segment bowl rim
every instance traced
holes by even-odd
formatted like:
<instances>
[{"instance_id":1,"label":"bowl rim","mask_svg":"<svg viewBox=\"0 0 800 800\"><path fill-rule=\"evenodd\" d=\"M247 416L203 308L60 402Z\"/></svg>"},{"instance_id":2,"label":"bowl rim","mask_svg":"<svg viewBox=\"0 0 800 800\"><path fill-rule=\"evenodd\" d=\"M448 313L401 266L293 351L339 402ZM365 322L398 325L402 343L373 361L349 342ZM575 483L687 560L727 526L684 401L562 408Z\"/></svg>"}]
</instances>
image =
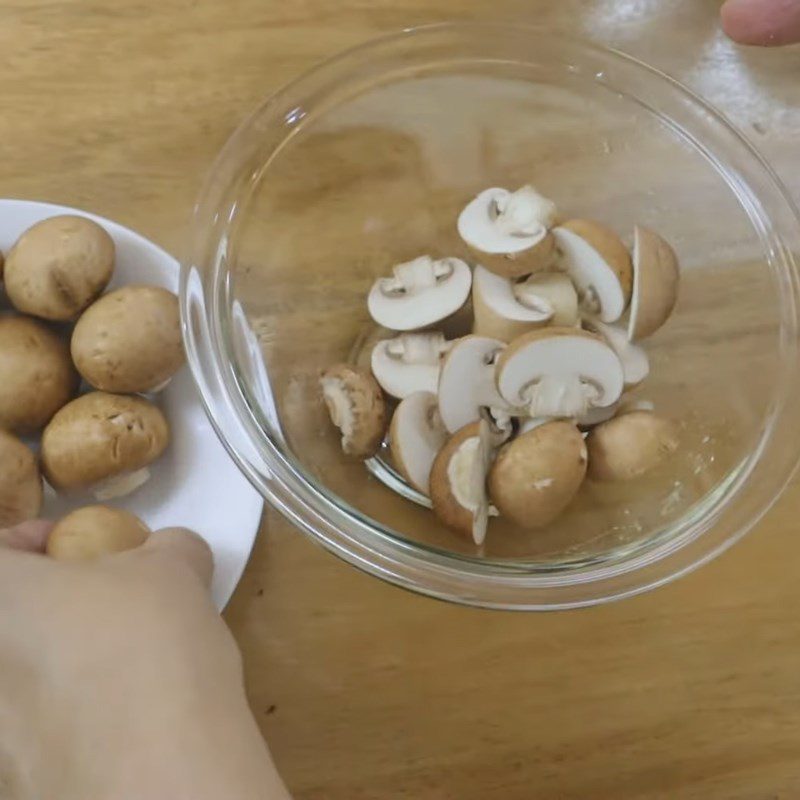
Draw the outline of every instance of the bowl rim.
<instances>
[{"instance_id":1,"label":"bowl rim","mask_svg":"<svg viewBox=\"0 0 800 800\"><path fill-rule=\"evenodd\" d=\"M800 216L786 188L754 146L717 110L673 78L623 52L536 26L462 23L441 23L402 30L354 47L313 68L269 97L233 134L213 165L195 206L189 251L182 264L180 289L181 311L188 359L207 414L226 449L261 494L295 526L348 563L399 586L437 598L489 608L539 610L581 607L626 597L660 586L713 559L748 532L779 497L800 462L800 423L792 420L790 402L800 387L798 348L800 281L789 243L798 237ZM356 83L366 65L375 73L375 64L421 45L432 47L453 39L462 44L489 36L530 46L537 40L580 55L592 78L619 92L619 72L647 80L697 117L680 124L657 106L646 106L701 152L724 177L756 228L772 274L781 311L781 359L791 368L783 372L757 447L723 481L660 538L646 539L647 547L618 548L614 560L586 559L567 570L532 571L514 564L504 566L414 543L386 527L372 522L318 485L269 436L253 407L266 404L266 416L278 415L268 396L253 397L252 381L242 380L242 354L231 333L239 316L239 338L249 342L249 358L260 361L258 344L232 294L227 269L243 195L259 178L250 165L273 157L300 126L315 102L324 104L326 88L345 78ZM723 164L718 147L710 149L701 133L710 125L727 152Z\"/></svg>"}]
</instances>

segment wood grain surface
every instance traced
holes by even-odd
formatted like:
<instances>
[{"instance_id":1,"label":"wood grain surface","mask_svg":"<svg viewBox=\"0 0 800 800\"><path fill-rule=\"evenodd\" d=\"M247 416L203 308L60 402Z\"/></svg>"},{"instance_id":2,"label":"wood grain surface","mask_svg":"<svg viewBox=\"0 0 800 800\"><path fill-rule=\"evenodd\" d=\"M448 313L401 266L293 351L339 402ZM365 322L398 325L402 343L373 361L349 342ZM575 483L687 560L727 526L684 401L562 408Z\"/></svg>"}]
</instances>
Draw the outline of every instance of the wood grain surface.
<instances>
[{"instance_id":1,"label":"wood grain surface","mask_svg":"<svg viewBox=\"0 0 800 800\"><path fill-rule=\"evenodd\" d=\"M796 483L750 536L713 564L658 592L598 609L545 615L513 615L455 607L404 593L343 565L305 540L274 512L268 512L251 561L226 615L242 647L252 706L288 784L299 800L639 800L661 798L716 800L789 800L800 796L800 560L800 484ZM0 14L0 195L45 200L83 207L132 226L180 256L188 214L205 170L231 131L261 98L317 61L381 32L444 19L509 19L544 24L620 47L673 74L721 107L758 145L800 197L800 50L755 51L736 48L717 31L717 0L378 0L131 0L3 0Z\"/></svg>"}]
</instances>

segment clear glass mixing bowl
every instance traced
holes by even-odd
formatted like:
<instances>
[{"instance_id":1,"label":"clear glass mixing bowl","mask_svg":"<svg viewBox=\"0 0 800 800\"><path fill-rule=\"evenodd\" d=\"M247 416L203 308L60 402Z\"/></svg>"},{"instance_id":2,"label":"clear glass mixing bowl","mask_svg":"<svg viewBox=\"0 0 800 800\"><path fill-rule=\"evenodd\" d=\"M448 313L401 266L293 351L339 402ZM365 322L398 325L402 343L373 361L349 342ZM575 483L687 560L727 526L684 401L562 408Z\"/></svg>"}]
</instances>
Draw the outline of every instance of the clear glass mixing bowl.
<instances>
[{"instance_id":1,"label":"clear glass mixing bowl","mask_svg":"<svg viewBox=\"0 0 800 800\"><path fill-rule=\"evenodd\" d=\"M783 489L797 463L800 427L792 406L798 395L798 274L791 250L798 251L798 216L784 188L753 147L714 110L670 78L620 53L524 27L444 25L402 32L346 53L309 73L267 100L235 133L219 156L198 202L180 289L190 363L210 416L234 459L262 494L296 526L349 563L396 584L440 598L496 608L547 609L591 604L654 587L710 559L750 529ZM465 255L453 223L466 200L487 186L517 187L529 181L568 214L600 219L627 236L636 222L653 227L675 245L684 269L676 314L648 343L652 374L636 394L681 423L681 449L668 465L642 480L625 484L586 484L568 512L545 530L527 534L495 521L481 550L443 528L381 456L366 465L344 457L319 395L318 373L333 362L357 357L371 328L364 299L372 282L394 264L420 254Z\"/></svg>"}]
</instances>

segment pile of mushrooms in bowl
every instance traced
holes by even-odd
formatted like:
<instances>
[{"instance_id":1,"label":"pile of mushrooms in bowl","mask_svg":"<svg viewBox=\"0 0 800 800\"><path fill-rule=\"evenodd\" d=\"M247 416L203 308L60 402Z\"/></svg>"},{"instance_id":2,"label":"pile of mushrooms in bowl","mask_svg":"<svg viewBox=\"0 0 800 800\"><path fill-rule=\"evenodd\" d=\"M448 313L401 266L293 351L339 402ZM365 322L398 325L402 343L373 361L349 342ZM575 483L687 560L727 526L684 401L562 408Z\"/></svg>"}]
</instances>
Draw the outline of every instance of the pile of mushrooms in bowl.
<instances>
[{"instance_id":1,"label":"pile of mushrooms in bowl","mask_svg":"<svg viewBox=\"0 0 800 800\"><path fill-rule=\"evenodd\" d=\"M646 403L630 401L625 394L648 378L649 360L641 342L665 324L676 303L679 283L679 262L671 246L653 230L636 226L630 251L618 235L599 221L560 218L556 205L528 185L513 191L495 187L482 192L463 209L455 223L472 256L470 264L460 258L423 256L395 266L392 275L375 280L366 300L371 318L380 328L373 337L368 370L350 362L333 365L322 374L321 391L346 455L367 459L387 443L396 469L410 486L429 499L435 515L450 529L482 545L495 515L525 530L542 529L558 517L577 495L584 481L627 481L641 477L667 459L679 446L678 427Z\"/></svg>"},{"instance_id":2,"label":"pile of mushrooms in bowl","mask_svg":"<svg viewBox=\"0 0 800 800\"><path fill-rule=\"evenodd\" d=\"M134 514L118 509L94 504L132 493L149 479L149 467L165 452L170 440L170 425L154 398L185 362L177 297L159 286L127 285L104 294L114 273L116 257L114 240L100 224L81 215L56 215L26 229L0 262L8 309L0 317L0 526L10 526L40 516L48 491L86 500L86 506L60 519L49 538L48 549L53 557L79 559L140 544L148 529Z\"/></svg>"}]
</instances>

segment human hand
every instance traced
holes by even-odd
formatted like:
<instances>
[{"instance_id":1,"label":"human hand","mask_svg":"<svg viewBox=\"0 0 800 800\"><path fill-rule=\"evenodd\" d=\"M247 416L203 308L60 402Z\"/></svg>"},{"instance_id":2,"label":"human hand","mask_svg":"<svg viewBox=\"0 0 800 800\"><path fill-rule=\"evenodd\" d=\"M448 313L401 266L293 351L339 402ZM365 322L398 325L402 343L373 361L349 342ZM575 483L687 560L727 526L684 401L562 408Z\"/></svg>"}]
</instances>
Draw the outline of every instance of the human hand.
<instances>
[{"instance_id":1,"label":"human hand","mask_svg":"<svg viewBox=\"0 0 800 800\"><path fill-rule=\"evenodd\" d=\"M800 0L727 0L721 10L722 25L726 33L738 43L767 46L777 46L800 42Z\"/></svg>"},{"instance_id":2,"label":"human hand","mask_svg":"<svg viewBox=\"0 0 800 800\"><path fill-rule=\"evenodd\" d=\"M245 700L239 651L211 602L207 589L212 569L209 548L196 536L180 528L155 532L143 547L90 562L62 563L42 554L51 525L36 521L0 531L0 797L21 800L52 797L61 800L219 800L284 800L289 797L275 770Z\"/></svg>"}]
</instances>

